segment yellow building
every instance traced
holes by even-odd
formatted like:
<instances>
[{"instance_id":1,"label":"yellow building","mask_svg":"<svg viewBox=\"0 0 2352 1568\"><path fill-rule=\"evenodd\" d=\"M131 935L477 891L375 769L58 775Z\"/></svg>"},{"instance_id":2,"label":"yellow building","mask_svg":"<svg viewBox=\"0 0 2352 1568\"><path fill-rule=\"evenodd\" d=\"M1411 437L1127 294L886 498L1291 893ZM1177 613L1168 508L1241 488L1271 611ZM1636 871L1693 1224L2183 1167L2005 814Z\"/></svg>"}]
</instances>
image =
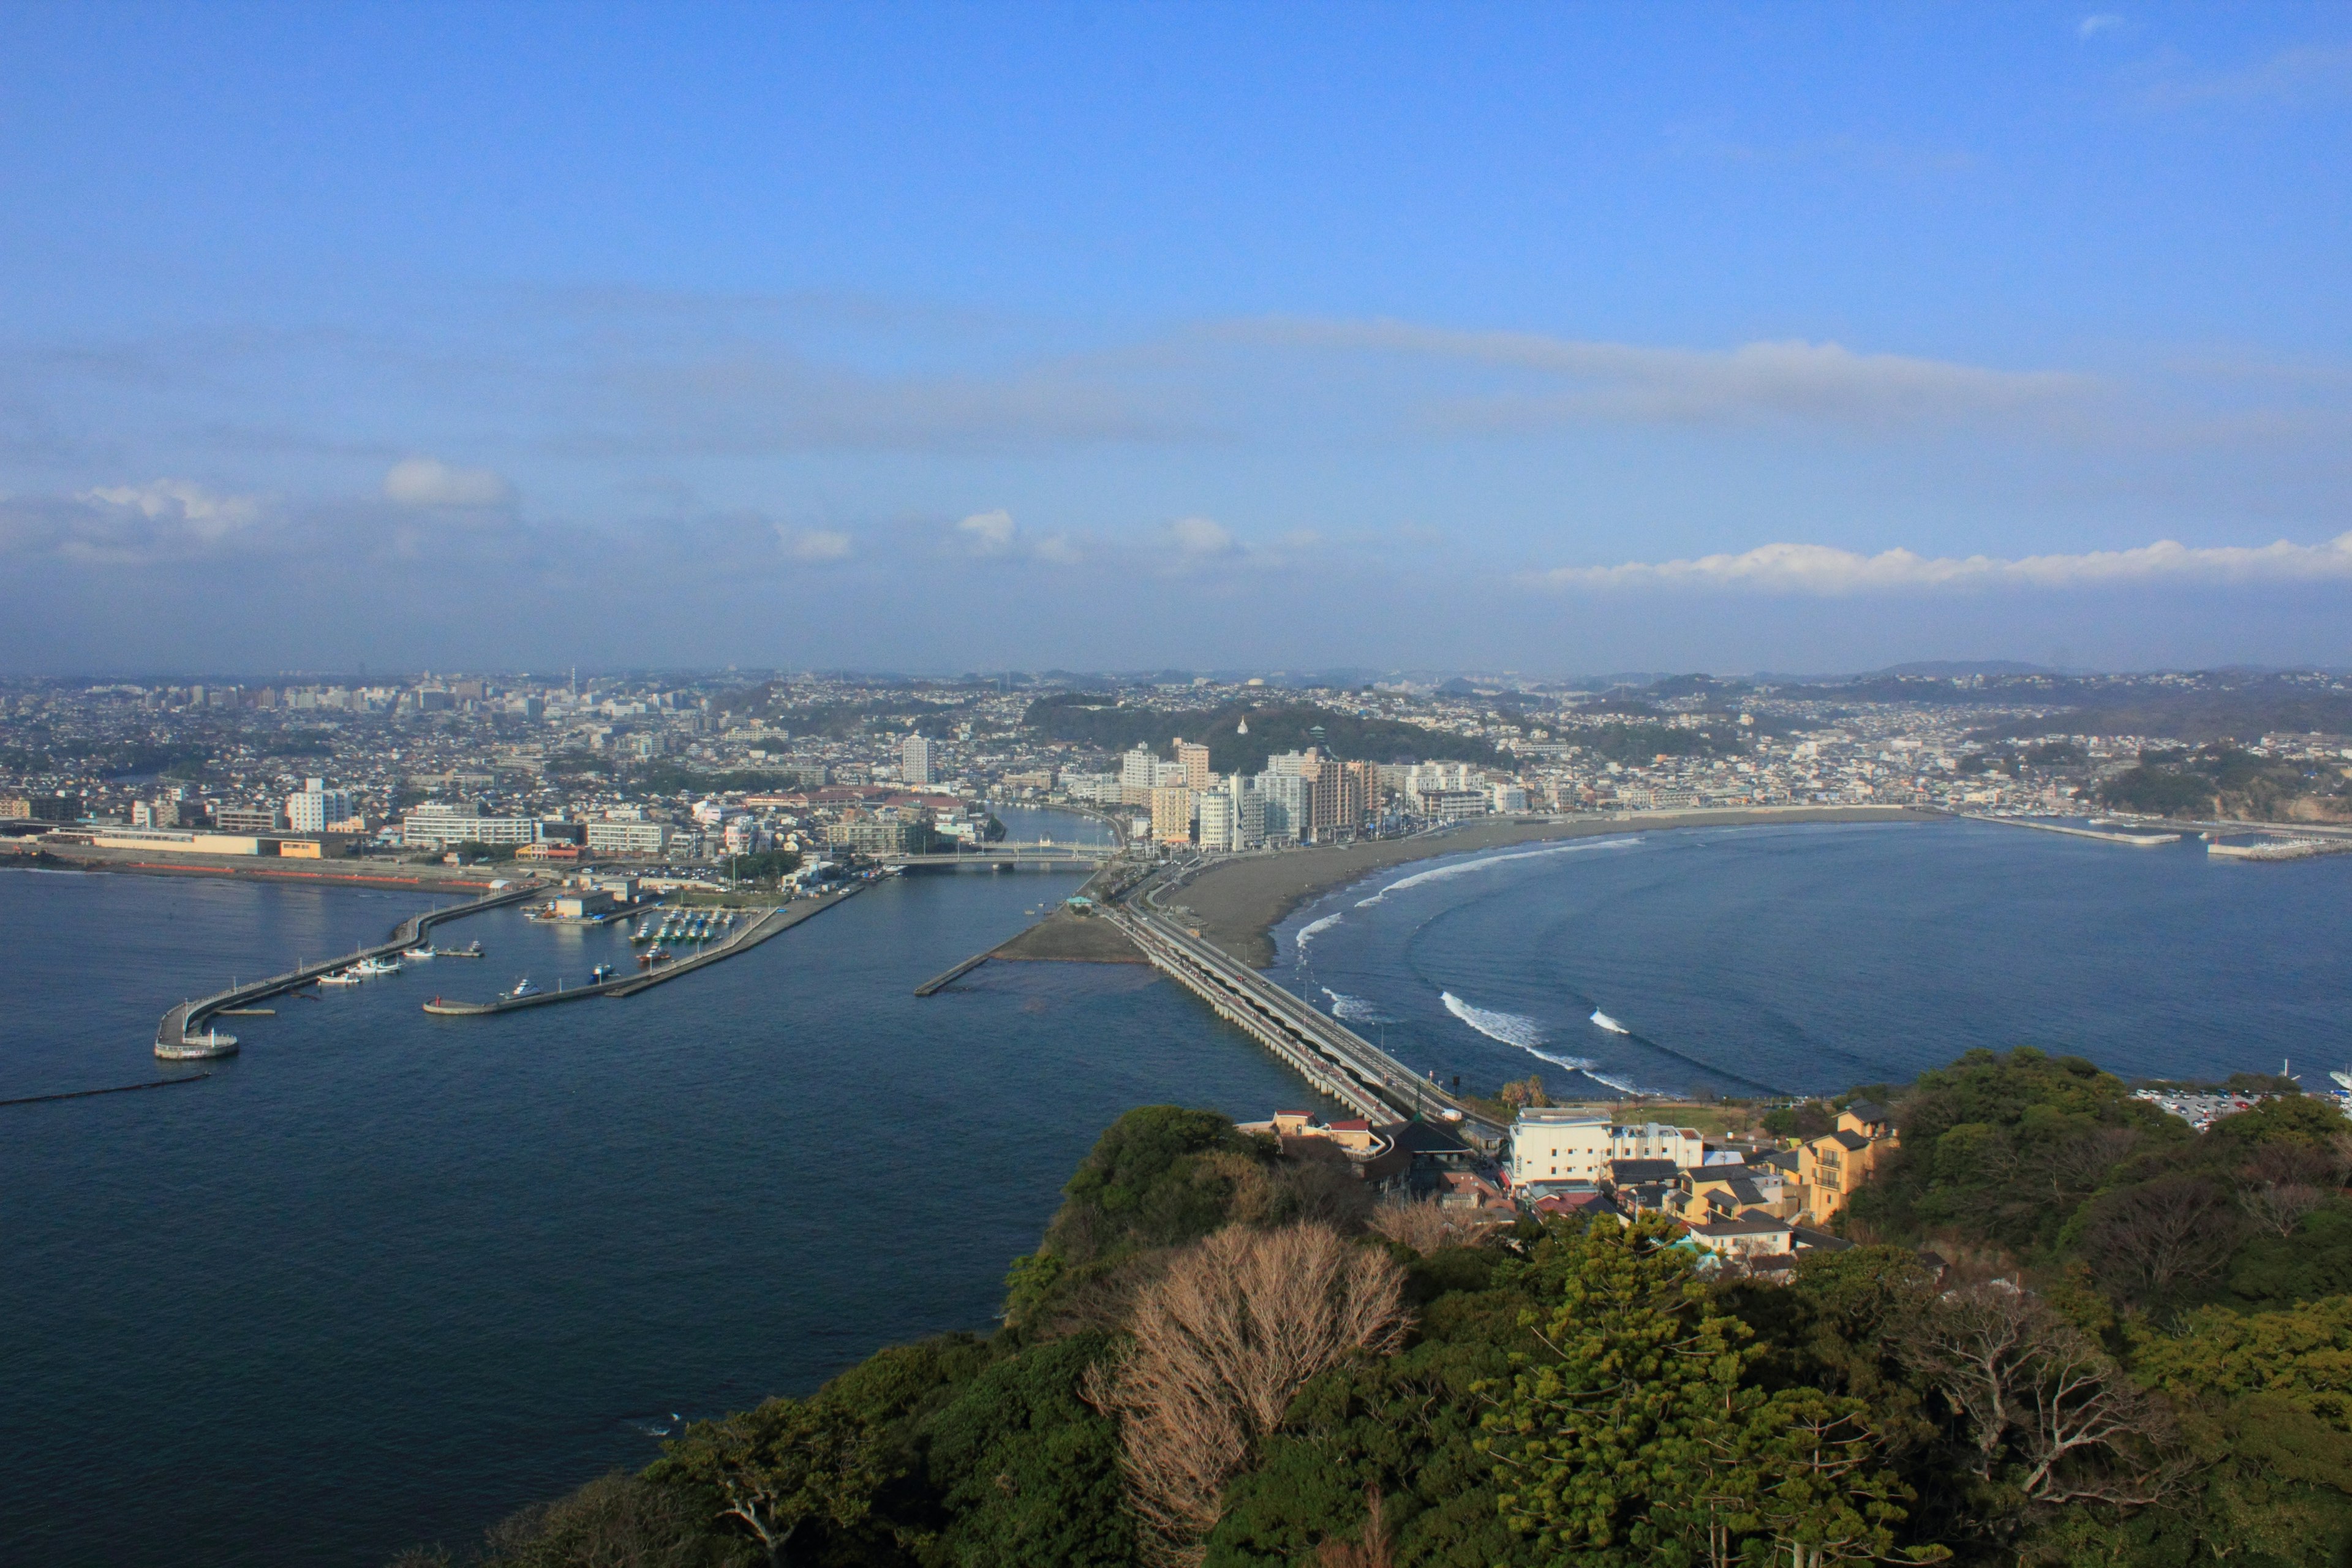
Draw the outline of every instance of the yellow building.
<instances>
[{"instance_id":1,"label":"yellow building","mask_svg":"<svg viewBox=\"0 0 2352 1568\"><path fill-rule=\"evenodd\" d=\"M1150 795L1153 837L1160 843L1185 843L1191 841L1192 819L1192 790L1185 785L1154 786Z\"/></svg>"},{"instance_id":2,"label":"yellow building","mask_svg":"<svg viewBox=\"0 0 2352 1568\"><path fill-rule=\"evenodd\" d=\"M1860 1101L1841 1110L1836 1130L1799 1145L1798 1197L1801 1217L1809 1216L1812 1224L1825 1224L1844 1209L1853 1193L1875 1171L1883 1155L1900 1146L1895 1131L1883 1107Z\"/></svg>"},{"instance_id":3,"label":"yellow building","mask_svg":"<svg viewBox=\"0 0 2352 1568\"><path fill-rule=\"evenodd\" d=\"M1213 780L1210 765L1210 748L1204 744L1188 742L1179 737L1173 742L1175 760L1184 768L1186 787L1195 791L1204 791L1212 787Z\"/></svg>"}]
</instances>

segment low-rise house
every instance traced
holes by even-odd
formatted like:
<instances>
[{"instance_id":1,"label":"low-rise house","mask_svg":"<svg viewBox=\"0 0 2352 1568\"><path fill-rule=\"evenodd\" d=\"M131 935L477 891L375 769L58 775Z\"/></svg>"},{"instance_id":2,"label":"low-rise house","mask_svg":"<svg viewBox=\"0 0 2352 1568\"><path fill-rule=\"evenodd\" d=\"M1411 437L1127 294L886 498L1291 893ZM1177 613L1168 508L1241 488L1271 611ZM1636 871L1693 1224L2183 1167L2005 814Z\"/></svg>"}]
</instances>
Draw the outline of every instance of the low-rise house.
<instances>
[{"instance_id":1,"label":"low-rise house","mask_svg":"<svg viewBox=\"0 0 2352 1568\"><path fill-rule=\"evenodd\" d=\"M1794 1229L1787 1221L1755 1210L1744 1214L1687 1226L1687 1234L1699 1247L1719 1256L1745 1260L1764 1256L1790 1256L1795 1251Z\"/></svg>"}]
</instances>

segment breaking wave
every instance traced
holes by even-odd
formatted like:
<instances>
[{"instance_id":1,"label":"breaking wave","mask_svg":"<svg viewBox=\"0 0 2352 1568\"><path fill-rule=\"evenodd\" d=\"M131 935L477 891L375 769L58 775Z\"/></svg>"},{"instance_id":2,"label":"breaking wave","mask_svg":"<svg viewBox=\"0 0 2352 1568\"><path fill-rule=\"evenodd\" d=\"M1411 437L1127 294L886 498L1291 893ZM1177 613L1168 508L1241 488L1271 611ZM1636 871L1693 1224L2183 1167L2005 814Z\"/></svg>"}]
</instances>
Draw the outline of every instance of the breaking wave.
<instances>
[{"instance_id":1,"label":"breaking wave","mask_svg":"<svg viewBox=\"0 0 2352 1568\"><path fill-rule=\"evenodd\" d=\"M1628 1027L1609 1015L1596 1008L1590 1016L1589 1021L1601 1029L1615 1035L1625 1036L1633 1033Z\"/></svg>"},{"instance_id":2,"label":"breaking wave","mask_svg":"<svg viewBox=\"0 0 2352 1568\"><path fill-rule=\"evenodd\" d=\"M1339 923L1343 919L1343 912L1336 912L1318 920L1300 929L1294 939L1295 949L1300 953L1304 953L1313 937Z\"/></svg>"},{"instance_id":3,"label":"breaking wave","mask_svg":"<svg viewBox=\"0 0 2352 1568\"><path fill-rule=\"evenodd\" d=\"M1529 1050L1547 1042L1548 1037L1538 1021L1529 1017L1478 1007L1463 1000L1449 991L1441 993L1444 1005L1450 1013L1477 1032L1499 1042Z\"/></svg>"},{"instance_id":4,"label":"breaking wave","mask_svg":"<svg viewBox=\"0 0 2352 1568\"><path fill-rule=\"evenodd\" d=\"M1445 879L1508 862L1592 850L1626 847L1639 843L1638 837L1629 837L1549 846L1541 848L1504 852L1451 865L1438 867L1412 874L1389 884L1355 904L1358 909L1380 904L1389 893Z\"/></svg>"},{"instance_id":5,"label":"breaking wave","mask_svg":"<svg viewBox=\"0 0 2352 1568\"><path fill-rule=\"evenodd\" d=\"M1645 1092L1628 1081L1600 1073L1588 1065L1583 1069L1587 1077L1630 1098L1642 1098Z\"/></svg>"},{"instance_id":6,"label":"breaking wave","mask_svg":"<svg viewBox=\"0 0 2352 1568\"><path fill-rule=\"evenodd\" d=\"M1323 993L1329 1000L1331 1015L1344 1022L1363 1022L1380 1024L1396 1023L1400 1021L1382 1011L1370 1000L1336 992L1328 987L1322 987Z\"/></svg>"}]
</instances>

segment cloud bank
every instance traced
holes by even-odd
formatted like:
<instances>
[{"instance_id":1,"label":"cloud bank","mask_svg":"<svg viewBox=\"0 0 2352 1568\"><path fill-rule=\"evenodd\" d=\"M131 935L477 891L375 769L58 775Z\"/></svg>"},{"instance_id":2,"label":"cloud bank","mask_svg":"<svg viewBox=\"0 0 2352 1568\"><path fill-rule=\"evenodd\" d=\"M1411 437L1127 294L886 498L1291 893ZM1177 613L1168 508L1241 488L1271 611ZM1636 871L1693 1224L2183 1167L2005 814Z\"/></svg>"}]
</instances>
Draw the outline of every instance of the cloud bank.
<instances>
[{"instance_id":1,"label":"cloud bank","mask_svg":"<svg viewBox=\"0 0 2352 1568\"><path fill-rule=\"evenodd\" d=\"M1773 593L1822 595L2017 587L2053 589L2165 584L2285 584L2352 581L2352 531L2317 545L2301 545L2284 541L2259 547L2189 547L2170 540L2126 550L2002 558L1991 556L1933 557L1897 548L1872 555L1821 545L1777 542L1739 553L1599 567L1562 567L1534 574L1540 585L1564 590L1676 589L1745 589Z\"/></svg>"},{"instance_id":2,"label":"cloud bank","mask_svg":"<svg viewBox=\"0 0 2352 1568\"><path fill-rule=\"evenodd\" d=\"M383 492L385 499L400 505L433 508L472 509L500 507L511 504L516 498L512 486L501 476L488 469L455 468L435 458L419 456L398 462L383 477Z\"/></svg>"},{"instance_id":3,"label":"cloud bank","mask_svg":"<svg viewBox=\"0 0 2352 1568\"><path fill-rule=\"evenodd\" d=\"M2074 373L2002 370L1898 354L1856 353L1834 342L1758 342L1726 350L1696 350L1569 339L1520 331L1469 331L1379 319L1368 321L1273 321L1255 329L1275 342L1305 346L1384 352L1543 373L1578 384L1575 393L1549 405L1561 415L1680 423L1730 419L1810 418L1864 424L1934 422L2021 412L2087 397L2100 387L2095 378Z\"/></svg>"}]
</instances>

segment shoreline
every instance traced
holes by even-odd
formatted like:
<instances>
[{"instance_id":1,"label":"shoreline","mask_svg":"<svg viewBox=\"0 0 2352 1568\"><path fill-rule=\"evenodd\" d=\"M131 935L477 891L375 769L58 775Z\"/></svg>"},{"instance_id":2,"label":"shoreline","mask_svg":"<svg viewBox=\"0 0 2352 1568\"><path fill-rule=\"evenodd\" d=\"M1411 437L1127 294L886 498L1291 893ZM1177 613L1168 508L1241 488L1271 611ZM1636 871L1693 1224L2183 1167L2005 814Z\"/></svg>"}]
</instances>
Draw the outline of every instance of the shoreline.
<instances>
[{"instance_id":1,"label":"shoreline","mask_svg":"<svg viewBox=\"0 0 2352 1568\"><path fill-rule=\"evenodd\" d=\"M1950 820L1948 814L1906 806L1749 807L1531 819L1480 819L1441 833L1333 847L1238 857L1211 865L1168 895L1170 911L1189 911L1187 928L1251 968L1267 969L1276 962L1271 931L1303 904L1366 876L1408 863L1536 842L1699 827L1845 822L1905 823Z\"/></svg>"}]
</instances>

